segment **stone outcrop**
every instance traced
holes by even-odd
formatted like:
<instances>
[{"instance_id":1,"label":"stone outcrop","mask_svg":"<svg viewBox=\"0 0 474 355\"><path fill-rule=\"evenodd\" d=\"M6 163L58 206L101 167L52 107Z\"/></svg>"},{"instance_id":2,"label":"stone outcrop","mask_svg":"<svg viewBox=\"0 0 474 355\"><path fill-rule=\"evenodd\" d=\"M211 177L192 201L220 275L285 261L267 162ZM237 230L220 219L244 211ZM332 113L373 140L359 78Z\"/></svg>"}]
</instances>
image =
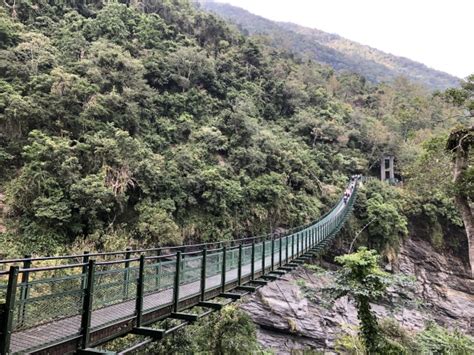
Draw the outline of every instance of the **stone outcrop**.
<instances>
[{"instance_id":1,"label":"stone outcrop","mask_svg":"<svg viewBox=\"0 0 474 355\"><path fill-rule=\"evenodd\" d=\"M289 353L294 349L315 349L329 351L334 350L335 339L341 331L354 331L352 325L358 325L356 309L351 301L346 297L340 299L332 306L328 305L320 290L331 283L332 276L330 272L313 273L301 267L279 280L271 283L244 301L241 306L252 318L259 327L258 334L259 341L264 347L274 349L277 354ZM457 327L474 336L474 280L469 278L469 269L454 257L447 257L435 252L428 242L409 240L404 244L397 261L387 267L399 272L416 277L416 281L404 287L392 287L387 298L371 306L379 318L392 317L396 319L406 328L415 331L422 329L427 321L432 320L451 328Z\"/></svg>"},{"instance_id":2,"label":"stone outcrop","mask_svg":"<svg viewBox=\"0 0 474 355\"><path fill-rule=\"evenodd\" d=\"M459 259L451 255L447 256L437 253L427 241L415 240L408 240L402 250L397 261L394 265L394 270L409 275L414 275L417 281L415 291L416 297L423 302L422 306L434 321L448 327L457 327L474 336L474 280L470 276L469 266L463 264Z\"/></svg>"}]
</instances>

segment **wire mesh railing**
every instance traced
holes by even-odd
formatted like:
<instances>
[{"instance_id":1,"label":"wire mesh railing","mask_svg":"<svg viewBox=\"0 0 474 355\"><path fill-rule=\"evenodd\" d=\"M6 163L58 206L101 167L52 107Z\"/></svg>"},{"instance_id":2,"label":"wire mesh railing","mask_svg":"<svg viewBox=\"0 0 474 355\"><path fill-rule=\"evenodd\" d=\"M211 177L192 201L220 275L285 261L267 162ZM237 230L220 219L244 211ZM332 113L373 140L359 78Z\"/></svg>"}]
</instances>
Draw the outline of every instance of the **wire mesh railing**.
<instances>
[{"instance_id":1,"label":"wire mesh railing","mask_svg":"<svg viewBox=\"0 0 474 355\"><path fill-rule=\"evenodd\" d=\"M327 245L343 225L354 203L357 188L356 179L349 186L354 190L348 199L341 199L336 206L317 222L294 229L284 235L244 239L237 242L210 244L199 244L177 248L173 247L120 252L76 255L58 258L28 258L3 261L3 265L11 265L7 275L9 282L0 282L0 300L4 300L4 310L0 324L0 353L24 353L40 348L46 344L81 336L80 347L87 347L90 342L90 334L96 330L132 317L136 317L136 323L140 324L143 314L171 305L175 313L179 310L180 302L198 296L203 300L208 291L220 288L224 292L230 284L240 284L245 277L252 279L257 275L276 269L312 248ZM33 267L33 265L52 260L58 265ZM31 335L26 342L24 334Z\"/></svg>"}]
</instances>

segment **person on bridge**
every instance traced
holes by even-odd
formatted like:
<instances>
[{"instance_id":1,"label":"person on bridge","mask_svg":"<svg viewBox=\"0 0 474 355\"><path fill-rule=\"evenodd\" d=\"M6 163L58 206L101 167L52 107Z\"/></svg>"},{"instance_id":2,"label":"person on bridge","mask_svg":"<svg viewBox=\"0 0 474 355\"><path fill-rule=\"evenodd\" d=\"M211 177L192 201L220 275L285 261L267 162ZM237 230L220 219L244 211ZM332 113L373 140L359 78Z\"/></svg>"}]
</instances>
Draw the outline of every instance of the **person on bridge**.
<instances>
[{"instance_id":1,"label":"person on bridge","mask_svg":"<svg viewBox=\"0 0 474 355\"><path fill-rule=\"evenodd\" d=\"M349 188L348 187L345 191L343 199L344 203L346 204L349 197L350 197L351 193L351 189Z\"/></svg>"}]
</instances>

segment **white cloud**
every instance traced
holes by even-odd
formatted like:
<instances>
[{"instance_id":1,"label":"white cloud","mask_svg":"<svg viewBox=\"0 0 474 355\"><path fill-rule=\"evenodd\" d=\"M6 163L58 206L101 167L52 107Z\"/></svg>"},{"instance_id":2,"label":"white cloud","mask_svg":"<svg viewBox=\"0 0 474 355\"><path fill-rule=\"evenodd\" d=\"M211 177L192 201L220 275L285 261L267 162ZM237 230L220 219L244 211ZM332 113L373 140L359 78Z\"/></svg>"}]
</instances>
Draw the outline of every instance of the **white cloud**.
<instances>
[{"instance_id":1,"label":"white cloud","mask_svg":"<svg viewBox=\"0 0 474 355\"><path fill-rule=\"evenodd\" d=\"M217 0L244 8L253 13L274 20L291 22L333 33L396 55L403 56L421 62L433 68L461 77L474 73L474 46L472 45L474 36L473 22L474 10L474 0L452 0L448 1L438 0Z\"/></svg>"}]
</instances>

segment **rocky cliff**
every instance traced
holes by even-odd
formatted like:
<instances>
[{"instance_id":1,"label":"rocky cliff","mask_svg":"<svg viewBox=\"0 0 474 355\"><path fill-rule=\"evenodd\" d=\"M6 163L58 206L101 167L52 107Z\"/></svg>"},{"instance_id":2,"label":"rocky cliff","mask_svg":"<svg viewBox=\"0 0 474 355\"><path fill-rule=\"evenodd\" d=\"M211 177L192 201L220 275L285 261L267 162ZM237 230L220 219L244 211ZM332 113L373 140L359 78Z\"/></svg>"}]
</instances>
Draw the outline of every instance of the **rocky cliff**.
<instances>
[{"instance_id":1,"label":"rocky cliff","mask_svg":"<svg viewBox=\"0 0 474 355\"><path fill-rule=\"evenodd\" d=\"M356 309L351 301L346 298L339 299L332 307L328 306L320 291L331 282L331 272L315 273L301 267L290 274L260 290L244 302L240 307L248 312L259 327L259 341L265 347L274 349L280 354L288 353L293 349L302 349L309 348L323 350L332 350L337 336L344 329L350 331L350 325L358 325ZM387 298L372 306L379 318L392 317L396 319L406 328L415 331L422 329L427 320L433 320L442 325L452 328L456 327L474 336L474 280L470 279L468 271L461 261L455 257L438 254L426 241L410 239L403 246L397 260L386 267L409 276L414 276L417 280L404 287L395 287L391 289ZM323 263L324 267L332 266Z\"/></svg>"}]
</instances>

